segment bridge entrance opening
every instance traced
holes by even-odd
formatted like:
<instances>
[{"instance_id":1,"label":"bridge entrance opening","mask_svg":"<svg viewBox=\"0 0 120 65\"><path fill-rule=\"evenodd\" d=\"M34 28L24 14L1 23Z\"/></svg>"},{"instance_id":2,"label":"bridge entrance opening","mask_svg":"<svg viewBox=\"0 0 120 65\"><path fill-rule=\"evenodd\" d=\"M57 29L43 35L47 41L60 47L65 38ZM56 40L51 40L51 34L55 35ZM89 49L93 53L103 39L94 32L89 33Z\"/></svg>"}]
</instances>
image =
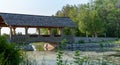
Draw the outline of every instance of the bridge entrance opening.
<instances>
[{"instance_id":1,"label":"bridge entrance opening","mask_svg":"<svg viewBox=\"0 0 120 65\"><path fill-rule=\"evenodd\" d=\"M56 48L57 48L59 44L58 43L54 43L44 42L35 42L31 44L34 45L37 51L49 51L56 50Z\"/></svg>"}]
</instances>

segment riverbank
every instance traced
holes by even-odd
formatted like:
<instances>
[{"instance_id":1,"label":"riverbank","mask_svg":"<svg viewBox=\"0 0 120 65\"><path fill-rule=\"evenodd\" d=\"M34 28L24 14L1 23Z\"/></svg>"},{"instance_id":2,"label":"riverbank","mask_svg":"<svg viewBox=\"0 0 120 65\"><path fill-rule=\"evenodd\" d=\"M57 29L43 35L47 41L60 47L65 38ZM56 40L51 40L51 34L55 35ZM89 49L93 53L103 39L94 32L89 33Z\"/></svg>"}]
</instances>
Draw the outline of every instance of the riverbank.
<instances>
[{"instance_id":1,"label":"riverbank","mask_svg":"<svg viewBox=\"0 0 120 65\"><path fill-rule=\"evenodd\" d=\"M105 51L103 52L108 51L118 51L119 47L120 49L120 44L110 43L84 43L80 44L70 44L62 45L63 50L68 50L69 52L69 50L73 51L77 50L84 51L94 51L98 52Z\"/></svg>"}]
</instances>

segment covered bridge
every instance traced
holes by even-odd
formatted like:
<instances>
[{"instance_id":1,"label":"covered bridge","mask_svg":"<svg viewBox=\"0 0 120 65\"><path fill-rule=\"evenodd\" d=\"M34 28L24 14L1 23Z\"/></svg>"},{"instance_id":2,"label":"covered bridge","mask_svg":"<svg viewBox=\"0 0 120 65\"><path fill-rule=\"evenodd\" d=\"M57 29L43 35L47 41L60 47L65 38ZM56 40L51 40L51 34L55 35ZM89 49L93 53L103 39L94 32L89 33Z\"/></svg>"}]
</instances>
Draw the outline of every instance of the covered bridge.
<instances>
[{"instance_id":1,"label":"covered bridge","mask_svg":"<svg viewBox=\"0 0 120 65\"><path fill-rule=\"evenodd\" d=\"M48 16L31 15L24 14L20 14L6 13L0 13L0 35L1 33L1 28L4 27L9 27L10 29L10 33L9 38L11 42L20 43L24 43L39 42L61 42L64 38L67 39L68 42L74 42L74 35L64 35L64 32L63 31L65 27L67 27L71 28L71 32L73 28L77 27L75 23L73 23L73 22L70 18L66 17L62 17ZM20 27L25 28L25 32L24 36L23 34L20 34L16 33L16 28L22 28ZM28 29L30 28L35 28L39 31L35 34L28 34ZM46 35L41 35L41 30L39 30L43 28L47 28L48 32L48 34ZM57 29L58 33L59 34L53 34L53 29ZM6 31L7 33L7 30Z\"/></svg>"}]
</instances>

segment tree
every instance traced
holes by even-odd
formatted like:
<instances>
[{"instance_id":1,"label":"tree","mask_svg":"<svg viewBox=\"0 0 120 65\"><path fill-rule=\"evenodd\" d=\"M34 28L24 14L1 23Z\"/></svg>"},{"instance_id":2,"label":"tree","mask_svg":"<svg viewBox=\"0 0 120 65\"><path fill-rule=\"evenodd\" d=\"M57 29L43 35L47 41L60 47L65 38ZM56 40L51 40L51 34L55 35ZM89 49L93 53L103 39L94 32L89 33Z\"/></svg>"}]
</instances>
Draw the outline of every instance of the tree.
<instances>
[{"instance_id":1,"label":"tree","mask_svg":"<svg viewBox=\"0 0 120 65\"><path fill-rule=\"evenodd\" d=\"M56 12L55 16L62 17L69 17L69 14L72 7L72 6L68 4L65 6L63 6L62 10L57 11L57 14Z\"/></svg>"},{"instance_id":2,"label":"tree","mask_svg":"<svg viewBox=\"0 0 120 65\"><path fill-rule=\"evenodd\" d=\"M77 19L78 14L79 10L78 12L78 8L75 4L74 6L70 5L67 4L67 5L62 8L62 10L57 11L57 14L56 12L55 16L62 17L70 17L72 21L78 24L78 17ZM73 29L75 30L75 33L73 33L77 36L83 35L78 28ZM66 33L64 34L68 34L66 35L71 34L70 32L70 28L65 28L64 32Z\"/></svg>"},{"instance_id":3,"label":"tree","mask_svg":"<svg viewBox=\"0 0 120 65\"><path fill-rule=\"evenodd\" d=\"M66 6L63 6L62 10L57 11L57 14L56 12L55 16L62 17L69 17L69 16L72 6L67 4ZM66 27L68 28L64 28L64 31L65 35L70 35L71 34L70 29L71 28Z\"/></svg>"},{"instance_id":4,"label":"tree","mask_svg":"<svg viewBox=\"0 0 120 65\"><path fill-rule=\"evenodd\" d=\"M69 16L73 21L74 22L77 24L79 23L78 15L79 11L79 6L78 8L75 4L74 7L73 5L70 11ZM74 32L75 36L84 36L84 34L82 34L80 30L78 29L80 28L75 28L74 31L75 29L75 34ZM78 27L79 27L79 26L78 25Z\"/></svg>"},{"instance_id":5,"label":"tree","mask_svg":"<svg viewBox=\"0 0 120 65\"><path fill-rule=\"evenodd\" d=\"M86 5L82 5L80 10L79 17L79 28L81 31L82 32L87 34L88 36L88 34L93 35L96 37L99 36L96 34L101 33L104 31L104 22L102 22L99 16L97 11L94 7L89 4Z\"/></svg>"},{"instance_id":6,"label":"tree","mask_svg":"<svg viewBox=\"0 0 120 65\"><path fill-rule=\"evenodd\" d=\"M120 26L120 1L118 0L90 0L92 1L86 4L82 4L75 6L77 5L71 6L73 5L67 5L62 8L62 10L59 10L56 14L56 16L61 16L61 17L65 16L69 17L75 22L78 24L78 28L75 29L75 33L77 36L81 35L81 31L82 33L86 33L86 36L91 35L93 35L97 37L99 33L101 35L105 34L109 37L120 37L120 28L119 30Z\"/></svg>"},{"instance_id":7,"label":"tree","mask_svg":"<svg viewBox=\"0 0 120 65\"><path fill-rule=\"evenodd\" d=\"M105 33L107 33L107 36L113 36L111 37L118 36L116 37L120 36L118 35L120 30L119 29L119 25L120 21L119 23L120 19L119 21L120 15L119 17L120 14L119 9L120 11L118 4L119 6L118 0L95 0L94 2L98 12L100 13L98 13L101 19L101 20L105 22Z\"/></svg>"}]
</instances>

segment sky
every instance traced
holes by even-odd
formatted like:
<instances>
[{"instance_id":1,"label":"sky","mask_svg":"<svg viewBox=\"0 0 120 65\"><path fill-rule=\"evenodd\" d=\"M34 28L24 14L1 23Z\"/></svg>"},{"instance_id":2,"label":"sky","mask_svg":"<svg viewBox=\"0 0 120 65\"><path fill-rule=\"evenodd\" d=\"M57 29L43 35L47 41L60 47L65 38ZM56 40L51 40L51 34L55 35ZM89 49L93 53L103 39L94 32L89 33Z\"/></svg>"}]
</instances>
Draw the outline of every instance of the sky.
<instances>
[{"instance_id":1,"label":"sky","mask_svg":"<svg viewBox=\"0 0 120 65\"><path fill-rule=\"evenodd\" d=\"M63 9L61 8L67 4L74 5L75 3L75 5L83 3L86 3L90 1L88 0L0 0L0 12L4 12L15 13L30 14L41 15L46 15L50 16L56 13L57 11Z\"/></svg>"},{"instance_id":2,"label":"sky","mask_svg":"<svg viewBox=\"0 0 120 65\"><path fill-rule=\"evenodd\" d=\"M63 9L61 8L67 4L73 5L84 4L89 2L89 0L0 0L0 12L11 13L27 14L40 15L50 16L55 14L57 11ZM10 31L8 30L10 29L2 29L2 34L5 32L8 34L9 33L5 31ZM22 31L25 29L17 29L17 32L22 30ZM32 28L30 32L33 30Z\"/></svg>"}]
</instances>

